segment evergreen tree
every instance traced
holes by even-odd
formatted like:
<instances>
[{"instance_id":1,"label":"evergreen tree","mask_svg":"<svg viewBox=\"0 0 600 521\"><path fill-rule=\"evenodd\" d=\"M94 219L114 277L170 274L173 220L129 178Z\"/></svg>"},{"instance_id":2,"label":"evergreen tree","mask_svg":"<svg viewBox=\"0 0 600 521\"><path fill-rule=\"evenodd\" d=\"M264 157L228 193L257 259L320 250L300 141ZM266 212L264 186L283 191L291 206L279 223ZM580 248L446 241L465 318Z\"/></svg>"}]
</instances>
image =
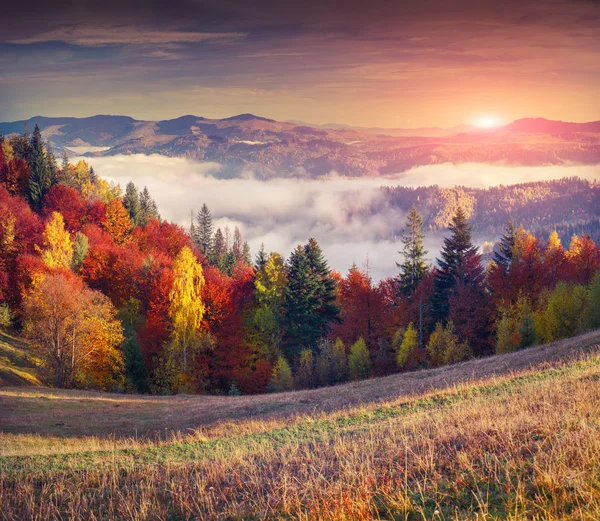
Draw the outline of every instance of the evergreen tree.
<instances>
[{"instance_id":1,"label":"evergreen tree","mask_svg":"<svg viewBox=\"0 0 600 521\"><path fill-rule=\"evenodd\" d=\"M415 204L413 205L408 215L406 225L401 240L403 247L401 253L404 259L403 264L395 263L400 269L400 291L407 296L411 296L418 286L420 282L428 272L428 268L425 262L425 256L427 252L424 248L423 219L417 211Z\"/></svg>"},{"instance_id":2,"label":"evergreen tree","mask_svg":"<svg viewBox=\"0 0 600 521\"><path fill-rule=\"evenodd\" d=\"M209 258L210 264L217 266L222 271L224 271L225 264L227 253L227 247L223 233L221 228L217 228L216 232L215 232L213 245L214 245L212 254Z\"/></svg>"},{"instance_id":3,"label":"evergreen tree","mask_svg":"<svg viewBox=\"0 0 600 521\"><path fill-rule=\"evenodd\" d=\"M98 178L94 171L93 167L90 167L89 172L89 180L91 184L96 185L98 180Z\"/></svg>"},{"instance_id":4,"label":"evergreen tree","mask_svg":"<svg viewBox=\"0 0 600 521\"><path fill-rule=\"evenodd\" d=\"M208 259L213 255L214 242L213 244L213 225L211 212L209 210L205 202L198 213L197 218L196 236L193 238L200 249Z\"/></svg>"},{"instance_id":5,"label":"evergreen tree","mask_svg":"<svg viewBox=\"0 0 600 521\"><path fill-rule=\"evenodd\" d=\"M257 272L262 269L265 265L267 261L268 257L265 250L264 243L261 243L260 249L259 250L256 256L255 264L255 268Z\"/></svg>"},{"instance_id":6,"label":"evergreen tree","mask_svg":"<svg viewBox=\"0 0 600 521\"><path fill-rule=\"evenodd\" d=\"M43 141L40 129L36 123L30 142L30 152L27 160L30 171L29 184L29 200L32 206L37 209L41 209L42 200L45 194L50 189L50 175L43 146Z\"/></svg>"},{"instance_id":7,"label":"evergreen tree","mask_svg":"<svg viewBox=\"0 0 600 521\"><path fill-rule=\"evenodd\" d=\"M244 260L243 247L243 242L241 232L238 226L235 226L234 231L234 235L232 249L236 264Z\"/></svg>"},{"instance_id":8,"label":"evergreen tree","mask_svg":"<svg viewBox=\"0 0 600 521\"><path fill-rule=\"evenodd\" d=\"M63 151L61 165L61 170L64 176L66 172L68 172L70 163L69 164L69 159L65 148Z\"/></svg>"},{"instance_id":9,"label":"evergreen tree","mask_svg":"<svg viewBox=\"0 0 600 521\"><path fill-rule=\"evenodd\" d=\"M252 266L252 260L250 247L247 241L244 241L242 249L242 262L248 266Z\"/></svg>"},{"instance_id":10,"label":"evergreen tree","mask_svg":"<svg viewBox=\"0 0 600 521\"><path fill-rule=\"evenodd\" d=\"M156 219L161 220L158 208L155 202L152 198L146 186L142 191L139 195L140 215L140 225L144 226L151 219Z\"/></svg>"},{"instance_id":11,"label":"evergreen tree","mask_svg":"<svg viewBox=\"0 0 600 521\"><path fill-rule=\"evenodd\" d=\"M303 348L316 349L318 340L329 332L333 321L338 321L339 310L335 304L335 282L320 249L315 239L310 239L307 245L303 246L299 245L290 256L288 272L288 284L286 290L286 298L284 304L284 324L286 332L285 340L286 348L291 358L295 358Z\"/></svg>"},{"instance_id":12,"label":"evergreen tree","mask_svg":"<svg viewBox=\"0 0 600 521\"><path fill-rule=\"evenodd\" d=\"M501 238L499 244L498 249L494 251L493 258L494 261L497 265L502 267L505 273L509 271L510 266L512 262L514 245L516 240L517 232L512 219L509 219L505 228L505 233Z\"/></svg>"},{"instance_id":13,"label":"evergreen tree","mask_svg":"<svg viewBox=\"0 0 600 521\"><path fill-rule=\"evenodd\" d=\"M141 209L139 196L137 188L133 182L129 182L126 187L125 194L123 198L123 204L129 214L134 226L138 226L140 224L141 216Z\"/></svg>"},{"instance_id":14,"label":"evergreen tree","mask_svg":"<svg viewBox=\"0 0 600 521\"><path fill-rule=\"evenodd\" d=\"M468 272L467 268L472 267L479 258L476 247L471 242L471 228L463 208L459 207L449 227L451 235L444 239L444 245L441 252L441 259L437 259L439 267L435 272L433 293L431 299L431 308L432 322L446 321L449 315L450 299L458 283L463 282L467 284L466 276Z\"/></svg>"}]
</instances>

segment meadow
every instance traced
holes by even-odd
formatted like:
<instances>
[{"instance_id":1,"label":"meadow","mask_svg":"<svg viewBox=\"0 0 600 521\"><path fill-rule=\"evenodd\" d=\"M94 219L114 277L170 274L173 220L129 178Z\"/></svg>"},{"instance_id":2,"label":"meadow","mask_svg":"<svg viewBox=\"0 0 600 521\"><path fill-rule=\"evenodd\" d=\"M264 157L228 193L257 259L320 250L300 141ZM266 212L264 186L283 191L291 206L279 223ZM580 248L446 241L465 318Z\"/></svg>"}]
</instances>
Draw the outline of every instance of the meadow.
<instances>
[{"instance_id":1,"label":"meadow","mask_svg":"<svg viewBox=\"0 0 600 521\"><path fill-rule=\"evenodd\" d=\"M115 519L180 520L195 519L367 519L422 520L494 519L595 520L600 518L600 331L572 339L443 368L392 376L323 389L249 397L182 396L150 397L21 387L0 388L0 520Z\"/></svg>"}]
</instances>

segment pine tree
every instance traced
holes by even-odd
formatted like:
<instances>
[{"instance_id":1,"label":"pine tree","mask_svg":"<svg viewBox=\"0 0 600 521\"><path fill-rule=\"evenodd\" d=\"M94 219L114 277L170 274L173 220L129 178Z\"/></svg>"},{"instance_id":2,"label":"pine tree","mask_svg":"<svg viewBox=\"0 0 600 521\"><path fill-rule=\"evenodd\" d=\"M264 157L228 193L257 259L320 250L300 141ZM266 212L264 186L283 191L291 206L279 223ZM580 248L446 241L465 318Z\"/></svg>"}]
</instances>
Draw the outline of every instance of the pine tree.
<instances>
[{"instance_id":1,"label":"pine tree","mask_svg":"<svg viewBox=\"0 0 600 521\"><path fill-rule=\"evenodd\" d=\"M400 252L403 256L404 260L402 264L395 263L400 269L400 291L407 296L411 296L418 286L420 282L428 272L428 268L425 262L425 256L427 252L424 248L423 220L417 210L415 205L413 205L407 217L406 227L403 231L401 241L404 249Z\"/></svg>"},{"instance_id":2,"label":"pine tree","mask_svg":"<svg viewBox=\"0 0 600 521\"><path fill-rule=\"evenodd\" d=\"M517 233L513 220L509 219L505 228L505 234L501 237L497 251L494 251L493 260L497 265L502 267L505 273L509 271L513 257L513 251L516 239Z\"/></svg>"},{"instance_id":3,"label":"pine tree","mask_svg":"<svg viewBox=\"0 0 600 521\"><path fill-rule=\"evenodd\" d=\"M139 197L137 188L133 182L129 182L126 187L125 194L123 198L123 205L127 210L132 221L135 227L140 224L141 216L141 210Z\"/></svg>"},{"instance_id":4,"label":"pine tree","mask_svg":"<svg viewBox=\"0 0 600 521\"><path fill-rule=\"evenodd\" d=\"M208 259L213 255L214 242L213 244L213 227L212 216L208 207L205 202L198 213L197 218L196 236L193 238L200 249Z\"/></svg>"},{"instance_id":5,"label":"pine tree","mask_svg":"<svg viewBox=\"0 0 600 521\"><path fill-rule=\"evenodd\" d=\"M463 208L459 207L449 227L451 235L444 239L444 244L441 254L441 259L437 259L439 266L434 275L434 287L431 299L431 313L434 324L440 321L444 322L448 319L450 304L450 299L457 285L461 281L468 284L466 277L467 267L473 267L475 260L479 261L476 247L471 242L471 228Z\"/></svg>"},{"instance_id":6,"label":"pine tree","mask_svg":"<svg viewBox=\"0 0 600 521\"><path fill-rule=\"evenodd\" d=\"M93 185L97 184L98 178L94 171L93 167L90 167L89 172L89 180L92 185Z\"/></svg>"},{"instance_id":7,"label":"pine tree","mask_svg":"<svg viewBox=\"0 0 600 521\"><path fill-rule=\"evenodd\" d=\"M247 241L244 241L242 249L242 262L248 266L252 266L252 259L250 247Z\"/></svg>"},{"instance_id":8,"label":"pine tree","mask_svg":"<svg viewBox=\"0 0 600 521\"><path fill-rule=\"evenodd\" d=\"M139 195L140 213L140 225L144 226L151 219L156 219L161 220L156 203L152 198L146 186Z\"/></svg>"},{"instance_id":9,"label":"pine tree","mask_svg":"<svg viewBox=\"0 0 600 521\"><path fill-rule=\"evenodd\" d=\"M43 141L40 129L36 123L30 142L30 152L27 161L30 169L29 186L29 200L32 206L37 209L41 209L42 200L45 194L50 188L48 168L43 146Z\"/></svg>"},{"instance_id":10,"label":"pine tree","mask_svg":"<svg viewBox=\"0 0 600 521\"><path fill-rule=\"evenodd\" d=\"M286 347L291 358L297 356L302 349L309 348L315 350L319 339L324 336L330 331L332 323L339 321L339 310L335 304L335 282L320 249L315 239L310 239L308 243L304 246L299 245L290 256L288 272L288 284L286 290L286 298L284 304L284 323L286 331Z\"/></svg>"},{"instance_id":11,"label":"pine tree","mask_svg":"<svg viewBox=\"0 0 600 521\"><path fill-rule=\"evenodd\" d=\"M224 235L221 228L217 228L214 238L214 245L212 254L209 258L210 264L217 266L222 271L224 271L226 257L227 255L227 247Z\"/></svg>"},{"instance_id":12,"label":"pine tree","mask_svg":"<svg viewBox=\"0 0 600 521\"><path fill-rule=\"evenodd\" d=\"M257 272L263 268L267 261L268 256L267 255L265 250L264 243L261 243L260 249L259 250L256 256L255 264L255 268Z\"/></svg>"},{"instance_id":13,"label":"pine tree","mask_svg":"<svg viewBox=\"0 0 600 521\"><path fill-rule=\"evenodd\" d=\"M238 226L235 226L234 231L234 235L232 249L236 264L243 261L244 258L243 253L243 242L241 232Z\"/></svg>"}]
</instances>

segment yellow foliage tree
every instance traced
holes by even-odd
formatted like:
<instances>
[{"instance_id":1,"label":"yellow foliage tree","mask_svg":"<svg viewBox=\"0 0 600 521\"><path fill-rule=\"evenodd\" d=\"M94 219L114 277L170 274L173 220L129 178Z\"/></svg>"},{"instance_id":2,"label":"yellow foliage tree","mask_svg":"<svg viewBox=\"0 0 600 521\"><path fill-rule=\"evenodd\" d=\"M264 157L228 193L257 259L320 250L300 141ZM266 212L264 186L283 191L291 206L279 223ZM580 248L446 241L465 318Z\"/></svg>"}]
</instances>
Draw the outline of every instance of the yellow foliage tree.
<instances>
[{"instance_id":1,"label":"yellow foliage tree","mask_svg":"<svg viewBox=\"0 0 600 521\"><path fill-rule=\"evenodd\" d=\"M173 327L172 338L176 352L183 357L183 373L187 372L187 360L189 347L196 337L201 324L205 309L201 296L205 281L201 264L196 259L190 248L185 245L176 257L173 264L173 271L174 281L169 297L170 301L169 314L171 318Z\"/></svg>"},{"instance_id":2,"label":"yellow foliage tree","mask_svg":"<svg viewBox=\"0 0 600 521\"><path fill-rule=\"evenodd\" d=\"M43 233L43 247L38 249L41 253L42 259L47 266L51 268L59 268L70 269L72 263L73 251L73 244L69 233L65 228L62 214L57 212L53 212L50 220L47 224Z\"/></svg>"},{"instance_id":3,"label":"yellow foliage tree","mask_svg":"<svg viewBox=\"0 0 600 521\"><path fill-rule=\"evenodd\" d=\"M77 277L62 273L55 273L38 278L29 292L25 294L23 304L23 313L25 321L25 332L32 345L34 352L40 357L47 371L47 379L52 378L56 387L87 386L98 386L106 390L116 389L122 385L124 364L121 352L118 348L123 340L121 322L116 319L116 310L107 297L96 291L91 290Z\"/></svg>"},{"instance_id":4,"label":"yellow foliage tree","mask_svg":"<svg viewBox=\"0 0 600 521\"><path fill-rule=\"evenodd\" d=\"M130 233L133 227L133 224L128 212L122 203L121 199L114 199L107 205L105 218L103 223L106 230L117 244L121 245L129 241L130 237Z\"/></svg>"}]
</instances>

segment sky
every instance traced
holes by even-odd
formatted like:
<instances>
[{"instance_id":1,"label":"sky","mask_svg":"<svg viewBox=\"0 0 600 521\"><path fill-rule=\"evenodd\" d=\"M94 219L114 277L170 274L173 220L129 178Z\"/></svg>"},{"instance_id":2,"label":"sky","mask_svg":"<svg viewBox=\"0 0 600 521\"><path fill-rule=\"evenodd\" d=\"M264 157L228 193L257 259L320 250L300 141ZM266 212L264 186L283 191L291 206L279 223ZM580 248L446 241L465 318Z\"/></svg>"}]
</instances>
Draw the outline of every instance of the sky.
<instances>
[{"instance_id":1,"label":"sky","mask_svg":"<svg viewBox=\"0 0 600 521\"><path fill-rule=\"evenodd\" d=\"M0 121L24 119L34 116L87 116L100 113L129 115L139 119L169 119L188 113L212 118L249 112L279 120L299 120L317 124L338 123L363 126L411 128L471 124L483 121L509 122L520 117L544 117L572 121L600 120L600 1L482 0L372 0L365 2L330 0L168 0L67 0L47 1L31 0L3 4L0 37Z\"/></svg>"}]
</instances>

